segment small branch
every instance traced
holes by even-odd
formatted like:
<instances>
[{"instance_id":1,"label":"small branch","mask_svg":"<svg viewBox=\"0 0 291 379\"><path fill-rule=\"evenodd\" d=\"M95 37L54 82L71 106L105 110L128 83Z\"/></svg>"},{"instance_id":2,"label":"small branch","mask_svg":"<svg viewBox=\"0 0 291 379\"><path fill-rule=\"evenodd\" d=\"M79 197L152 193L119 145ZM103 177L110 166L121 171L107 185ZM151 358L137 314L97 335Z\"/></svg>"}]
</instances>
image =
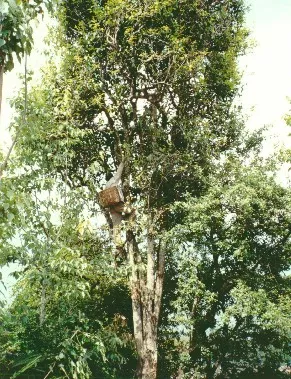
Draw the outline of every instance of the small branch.
<instances>
[{"instance_id":1,"label":"small branch","mask_svg":"<svg viewBox=\"0 0 291 379\"><path fill-rule=\"evenodd\" d=\"M14 147L18 139L19 135L19 130L18 130L10 148L2 165L1 164L0 173L0 180L2 179L4 172L8 165L9 160ZM24 76L24 106L23 123L26 123L27 109L27 54L25 54L25 64L24 71L25 69ZM3 77L4 68L2 65L0 68L0 117L1 115L2 91Z\"/></svg>"},{"instance_id":2,"label":"small branch","mask_svg":"<svg viewBox=\"0 0 291 379\"><path fill-rule=\"evenodd\" d=\"M43 279L42 285L41 298L40 315L39 319L40 321L40 327L42 327L44 323L45 319L46 307L46 292L45 283Z\"/></svg>"},{"instance_id":3,"label":"small branch","mask_svg":"<svg viewBox=\"0 0 291 379\"><path fill-rule=\"evenodd\" d=\"M131 268L131 279L130 277L131 285L131 293L133 314L133 318L134 334L136 343L136 347L139 355L141 355L143 347L143 339L144 331L142 305L141 282L138 276L137 257L138 251L136 251L136 244L135 237L132 231L128 231L127 234L129 263Z\"/></svg>"},{"instance_id":4,"label":"small branch","mask_svg":"<svg viewBox=\"0 0 291 379\"><path fill-rule=\"evenodd\" d=\"M1 118L1 114L2 98L3 82L4 70L4 65L0 65L0 116ZM0 29L1 31L1 26Z\"/></svg>"},{"instance_id":5,"label":"small branch","mask_svg":"<svg viewBox=\"0 0 291 379\"><path fill-rule=\"evenodd\" d=\"M1 166L0 171L0 179L2 179L4 172L6 169L8 165L8 162L10 158L10 156L16 143L18 138L18 134L17 134L11 145L7 154L4 161Z\"/></svg>"},{"instance_id":6,"label":"small branch","mask_svg":"<svg viewBox=\"0 0 291 379\"><path fill-rule=\"evenodd\" d=\"M44 379L48 378L48 377L52 372L53 374L53 370L56 364L56 362L54 362L54 363L50 368L48 372L44 378Z\"/></svg>"},{"instance_id":7,"label":"small branch","mask_svg":"<svg viewBox=\"0 0 291 379\"><path fill-rule=\"evenodd\" d=\"M163 242L160 242L159 248L158 251L158 259L157 266L158 264L157 271L156 283L155 292L155 312L157 323L158 323L161 308L161 304L163 288L164 281L165 261L165 247Z\"/></svg>"},{"instance_id":8,"label":"small branch","mask_svg":"<svg viewBox=\"0 0 291 379\"><path fill-rule=\"evenodd\" d=\"M121 146L122 146L119 134L118 133L118 132L114 126L114 121L110 114L110 113L106 107L105 105L102 109L104 112L108 121L108 125L110 129L114 134L116 147L118 151L120 163L122 161L123 157L122 150ZM110 95L107 92L108 96Z\"/></svg>"}]
</instances>

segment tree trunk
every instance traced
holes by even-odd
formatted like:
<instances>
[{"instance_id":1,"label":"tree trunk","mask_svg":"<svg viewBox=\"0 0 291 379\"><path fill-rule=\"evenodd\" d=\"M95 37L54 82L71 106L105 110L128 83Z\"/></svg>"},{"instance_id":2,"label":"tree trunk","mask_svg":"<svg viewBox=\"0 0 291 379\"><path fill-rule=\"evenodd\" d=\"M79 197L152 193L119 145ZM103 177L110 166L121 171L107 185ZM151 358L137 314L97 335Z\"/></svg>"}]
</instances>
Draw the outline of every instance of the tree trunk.
<instances>
[{"instance_id":1,"label":"tree trunk","mask_svg":"<svg viewBox=\"0 0 291 379\"><path fill-rule=\"evenodd\" d=\"M0 125L1 123L1 115L2 99L3 83L4 69L5 55L3 51L0 54L0 87ZM2 29L2 25L0 25L0 32Z\"/></svg>"},{"instance_id":2,"label":"tree trunk","mask_svg":"<svg viewBox=\"0 0 291 379\"><path fill-rule=\"evenodd\" d=\"M157 373L157 351L158 323L161 306L162 291L163 285L165 258L165 253L161 242L156 249L151 229L152 225L148 227L147 248L147 254L146 271L142 261L141 256L133 233L129 231L128 245L129 261L131 268L131 290L133 314L134 334L138 356L138 361L137 377L140 379L156 379Z\"/></svg>"},{"instance_id":3,"label":"tree trunk","mask_svg":"<svg viewBox=\"0 0 291 379\"><path fill-rule=\"evenodd\" d=\"M1 113L2 103L2 99L3 83L4 67L3 65L2 65L0 65L0 122L1 120Z\"/></svg>"},{"instance_id":4,"label":"tree trunk","mask_svg":"<svg viewBox=\"0 0 291 379\"><path fill-rule=\"evenodd\" d=\"M140 368L139 378L146 379L156 379L157 373L157 333L154 334L156 335L153 335L144 340L145 347L141 357Z\"/></svg>"},{"instance_id":5,"label":"tree trunk","mask_svg":"<svg viewBox=\"0 0 291 379\"><path fill-rule=\"evenodd\" d=\"M140 379L156 379L157 375L157 352L158 326L161 304L165 263L165 253L164 244L160 233L156 233L153 212L149 212L148 217L148 222L146 230L146 253L141 251L136 239L135 231L135 212L131 212L127 224L126 238L125 242L121 244L116 237L116 231L121 240L121 233L115 229L120 226L122 218L117 222L114 218L114 213L110 212L106 217L111 233L112 239L117 249L119 245L127 246L127 255L129 267L131 271L130 280L130 284L132 303L133 317L134 335L138 357L137 377ZM119 173L118 180L121 180L123 168L125 173L124 175L123 190L125 199L129 198L129 179L128 165L123 165L124 159L118 169ZM116 183L117 173L107 184Z\"/></svg>"}]
</instances>

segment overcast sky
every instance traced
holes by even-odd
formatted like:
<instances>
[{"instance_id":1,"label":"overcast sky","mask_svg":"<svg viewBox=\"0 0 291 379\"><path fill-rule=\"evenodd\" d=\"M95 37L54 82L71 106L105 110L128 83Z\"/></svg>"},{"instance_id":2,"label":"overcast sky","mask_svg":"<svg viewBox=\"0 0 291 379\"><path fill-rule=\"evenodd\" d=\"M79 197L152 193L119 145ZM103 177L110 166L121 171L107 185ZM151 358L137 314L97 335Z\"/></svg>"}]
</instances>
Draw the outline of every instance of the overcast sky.
<instances>
[{"instance_id":1,"label":"overcast sky","mask_svg":"<svg viewBox=\"0 0 291 379\"><path fill-rule=\"evenodd\" d=\"M291 97L291 0L254 0L249 2L251 8L247 18L248 26L251 30L252 36L256 42L256 46L250 54L241 59L241 65L245 72L243 79L244 88L242 102L246 113L250 115L248 126L251 128L259 127L265 124L269 124L274 125L270 133L277 137L270 140L268 146L271 146L272 142L277 141L284 142L287 146L291 147L291 139L288 135L290 132L286 126L283 118L291 108L289 103L287 97Z\"/></svg>"},{"instance_id":2,"label":"overcast sky","mask_svg":"<svg viewBox=\"0 0 291 379\"><path fill-rule=\"evenodd\" d=\"M249 114L248 125L249 129L258 128L266 124L272 125L265 148L266 153L271 152L275 144L282 143L291 148L291 141L290 132L284 122L283 117L291 108L287 98L291 96L291 0L249 0L250 10L247 16L247 24L252 33L252 38L257 42L252 52L240 60L241 67L244 72L243 81L244 89L242 99L245 113ZM3 148L7 149L11 142L9 134L6 130L11 116L8 99L15 95L19 86L18 74L24 70L22 65L17 65L15 69L4 77L2 116L0 122L0 144ZM36 48L29 59L29 68L34 69L37 73L45 60L40 53L43 48L43 39L45 35L45 24L41 23L35 36ZM8 285L7 270L5 270L3 279ZM288 172L287 167L281 174L285 177Z\"/></svg>"}]
</instances>

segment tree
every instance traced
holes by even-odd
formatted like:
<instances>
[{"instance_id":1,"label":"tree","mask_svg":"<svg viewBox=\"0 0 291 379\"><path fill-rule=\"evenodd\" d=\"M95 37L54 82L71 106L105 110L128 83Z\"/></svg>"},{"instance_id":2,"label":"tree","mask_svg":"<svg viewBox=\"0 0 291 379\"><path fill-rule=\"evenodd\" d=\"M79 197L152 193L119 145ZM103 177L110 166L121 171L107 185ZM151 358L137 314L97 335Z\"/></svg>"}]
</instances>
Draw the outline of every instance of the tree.
<instances>
[{"instance_id":1,"label":"tree","mask_svg":"<svg viewBox=\"0 0 291 379\"><path fill-rule=\"evenodd\" d=\"M44 377L47 375L56 377L109 378L115 377L126 378L132 376L132 364L135 360L129 320L130 298L124 272L120 271L118 276L110 265L108 258L109 253L106 240L99 240L93 233L92 227L87 220L82 219L87 200L86 198L75 207L76 199L79 195L78 191L68 191L66 204L62 204L62 200L49 195L42 201L38 200L52 185L47 181L44 189L33 192L21 209L22 216L26 221L14 226L14 236L10 234L10 243L13 249L9 249L8 240L5 246L1 246L1 259L17 261L21 264L16 273L19 279L15 291L16 295L12 304L0 313L1 324L0 335L1 340L0 357L1 373L15 377L23 373ZM14 195L19 198L22 187L18 181L14 180ZM121 313L112 312L108 306L113 300ZM0 183L7 183L8 178L4 178ZM5 206L6 211L12 214L12 210ZM5 252L10 252L9 256L4 257ZM57 220L61 217L61 225Z\"/></svg>"},{"instance_id":2,"label":"tree","mask_svg":"<svg viewBox=\"0 0 291 379\"><path fill-rule=\"evenodd\" d=\"M104 229L95 229L97 238L82 247L82 254L86 251L99 258L99 250L106 248L105 281L112 282L109 273L125 283L128 276L133 308L126 302L119 305L120 314L105 307L103 317L95 316L95 320L119 319L122 325L125 315L132 311L134 332L139 365L137 375L141 378L156 378L157 351L160 355L160 378L171 377L184 370L184 376L227 377L253 375L255 371L274 372L288 353L290 324L288 314L289 279L281 275L290 265L290 216L288 212L290 193L279 185L271 174L276 168L271 165L263 167L257 156L261 140L260 135L246 135L238 110L231 104L238 92L239 78L236 68L236 58L244 50L246 33L243 29L243 3L236 1L215 2L149 1L138 6L132 1L92 2L88 0L64 3L59 12L61 26L56 37L62 57L59 65L50 64L40 86L34 87L29 95L27 121L20 133L16 164L22 168L19 180L28 197L49 190L63 200L66 208L71 191L76 191L73 201L74 212L65 234L65 249L51 249L52 257L44 254L47 226L52 236L56 237L57 221L51 222L51 212L46 212L44 227L34 210L27 219L34 220L27 230L25 244L18 250L11 246L14 259L21 250L25 258L34 257L27 264L30 274L32 262L37 262L43 273L56 274L46 269L52 262L57 273L60 292L66 294L62 282L66 284L68 294L73 295L73 279L82 284L99 280L99 270L85 279L80 262L80 242L73 231L85 229L83 214L97 214L99 208L96 195L123 164L122 187L129 212L117 230L110 209L100 207L108 224L108 235L118 234L121 240L111 239L111 247L104 237ZM27 349L23 340L35 326L33 319L43 319L41 291L30 284L29 292L38 299L22 342L21 355ZM46 332L55 325L57 309L64 304L64 314L72 306L59 298L46 306L52 317L47 319ZM72 307L83 313L85 303L97 310L104 303L98 291L92 301L79 299ZM119 378L121 373L110 363L103 365L96 353L93 372L109 372ZM61 330L68 325L62 315L60 324L53 330L66 338L76 330L70 329L65 337ZM94 315L86 313L86 325L94 324ZM45 351L46 366L56 360ZM15 107L21 111L23 98L15 100ZM37 351L38 341L29 341L31 350ZM74 273L70 279L65 275L65 266ZM121 294L114 284L109 288L115 288L115 298ZM125 285L122 296L129 300ZM16 129L22 119L16 118L14 124ZM70 355L64 365L68 371ZM79 320L77 310L73 315L74 320ZM166 288L161 300L162 284ZM56 346L48 345L53 351L57 351ZM27 240L34 243L28 247Z\"/></svg>"},{"instance_id":3,"label":"tree","mask_svg":"<svg viewBox=\"0 0 291 379\"><path fill-rule=\"evenodd\" d=\"M53 0L35 0L31 1L15 0L2 0L0 7L0 117L1 115L2 98L3 76L5 72L10 71L14 68L14 54L20 63L25 54L30 54L33 42L32 29L31 22L36 19L39 14L43 14L43 5L45 5L48 10L52 11L53 5ZM8 163L11 154L17 139L16 135L12 144L0 168L0 179L1 179ZM27 75L26 59L25 62L25 82ZM25 119L26 110L24 108L24 115L23 122Z\"/></svg>"},{"instance_id":4,"label":"tree","mask_svg":"<svg viewBox=\"0 0 291 379\"><path fill-rule=\"evenodd\" d=\"M185 373L195 369L210 378L216 377L231 378L243 375L250 377L257 371L269 369L275 376L279 366L288 361L290 354L290 313L287 309L290 302L290 277L287 273L290 267L291 250L290 239L290 190L277 183L274 162L263 165L261 160L244 162L230 155L212 179L212 185L206 193L198 199L189 198L186 202L177 205L186 218L182 223L177 225L173 231L173 239L177 238L176 245L180 247L178 285L178 296L171 317L172 330L179 328L183 331L178 336L174 335L183 347L182 352L186 359L183 368Z\"/></svg>"},{"instance_id":5,"label":"tree","mask_svg":"<svg viewBox=\"0 0 291 379\"><path fill-rule=\"evenodd\" d=\"M30 53L32 45L32 28L30 24L31 21L36 18L39 13L43 13L42 5L46 5L50 9L52 5L51 1L35 0L31 2L11 0L3 0L0 5L0 19L1 23L0 30L0 107L1 105L3 72L12 70L14 66L14 59L13 55L15 53L19 62L25 53Z\"/></svg>"},{"instance_id":6,"label":"tree","mask_svg":"<svg viewBox=\"0 0 291 379\"><path fill-rule=\"evenodd\" d=\"M238 89L239 77L236 66L236 58L244 51L246 32L243 27L244 7L242 1L148 1L138 4L131 0L99 2L87 0L62 3L60 10L63 37L59 34L64 58L60 69L53 68L43 87L32 94L27 125L22 132L19 158L25 164L38 169L42 175L60 174L67 185L74 187L85 186L95 191L112 176L119 165L123 162L122 184L126 207L135 210L121 228L121 239L116 247L115 263L129 265L131 272L130 277L135 341L139 359L138 378L155 378L157 369L157 340L166 256L171 253L171 244L166 235L179 219L179 214L170 211L173 204L184 199L187 194L198 198L208 187L210 176L222 154L229 149L236 151L239 146L242 126L231 106ZM103 209L109 228L115 229L108 209Z\"/></svg>"}]
</instances>

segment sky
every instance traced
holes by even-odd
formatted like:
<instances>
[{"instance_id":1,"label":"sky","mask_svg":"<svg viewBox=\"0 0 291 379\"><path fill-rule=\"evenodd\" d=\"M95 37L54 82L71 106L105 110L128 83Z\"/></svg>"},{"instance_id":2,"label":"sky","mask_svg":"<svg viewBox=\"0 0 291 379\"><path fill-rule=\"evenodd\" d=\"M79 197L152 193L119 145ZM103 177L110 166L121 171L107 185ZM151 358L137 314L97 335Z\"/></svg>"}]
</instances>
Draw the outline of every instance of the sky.
<instances>
[{"instance_id":1,"label":"sky","mask_svg":"<svg viewBox=\"0 0 291 379\"><path fill-rule=\"evenodd\" d=\"M11 143L11 137L8 129L13 113L9 103L12 98L16 95L21 85L21 81L19 76L24 74L24 59L22 63L20 63L15 59L15 67L11 72L4 74L3 87L3 100L0 118L0 148L1 148L7 151ZM32 70L34 72L34 76L36 80L40 78L41 74L41 67L46 63L46 57L44 53L45 49L45 42L44 42L47 32L47 22L49 21L44 18L44 20L40 19L40 21L36 22L34 26L34 47L31 54L28 58L28 70Z\"/></svg>"},{"instance_id":2,"label":"sky","mask_svg":"<svg viewBox=\"0 0 291 379\"><path fill-rule=\"evenodd\" d=\"M247 15L247 26L251 32L251 38L255 41L255 45L251 52L240 59L240 66L243 72L243 90L241 100L244 111L248 116L247 125L251 130L267 125L271 125L267 136L267 140L264 146L264 155L270 154L279 144L291 148L290 128L285 125L284 117L291 109L287 96L291 97L291 0L247 0L250 9ZM10 147L11 138L7 129L12 115L8 99L17 94L20 82L18 78L19 73L23 73L24 65L17 64L14 70L4 76L2 112L0 122L0 145L5 151ZM44 47L44 39L46 32L46 22L40 22L35 33L35 48L32 54L28 59L28 67L36 72L36 77L40 76L40 70L45 61L45 57L41 53ZM13 280L8 275L13 266L3 272L3 279L9 289ZM288 167L284 166L280 175L282 181L286 183L289 172Z\"/></svg>"},{"instance_id":3,"label":"sky","mask_svg":"<svg viewBox=\"0 0 291 379\"><path fill-rule=\"evenodd\" d=\"M241 101L245 111L249 116L248 125L251 129L260 127L264 125L272 125L266 146L266 150L271 150L273 145L279 142L291 148L291 139L288 135L291 131L285 126L284 117L291 109L287 96L291 98L291 0L254 0L248 2L250 6L250 11L247 18L247 24L251 31L251 36L255 41L256 45L251 53L241 59L240 65L244 71L243 81L244 89Z\"/></svg>"}]
</instances>

